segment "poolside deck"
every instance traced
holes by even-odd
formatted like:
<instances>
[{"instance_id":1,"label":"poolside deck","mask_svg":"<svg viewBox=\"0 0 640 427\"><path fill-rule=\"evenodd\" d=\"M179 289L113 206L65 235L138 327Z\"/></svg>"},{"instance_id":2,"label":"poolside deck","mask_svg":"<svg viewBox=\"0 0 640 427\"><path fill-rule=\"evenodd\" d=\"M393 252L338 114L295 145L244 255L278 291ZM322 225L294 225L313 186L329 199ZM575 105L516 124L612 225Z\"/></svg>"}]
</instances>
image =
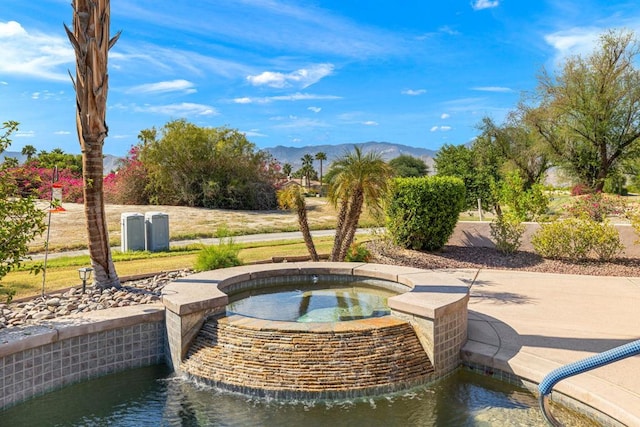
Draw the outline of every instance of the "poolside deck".
<instances>
[{"instance_id":1,"label":"poolside deck","mask_svg":"<svg viewBox=\"0 0 640 427\"><path fill-rule=\"evenodd\" d=\"M464 361L490 367L538 383L553 369L640 338L640 277L600 277L489 270L450 270L450 274L472 285L469 306L469 339L462 351ZM635 356L559 382L554 389L608 414L628 426L640 426L640 356Z\"/></svg>"}]
</instances>

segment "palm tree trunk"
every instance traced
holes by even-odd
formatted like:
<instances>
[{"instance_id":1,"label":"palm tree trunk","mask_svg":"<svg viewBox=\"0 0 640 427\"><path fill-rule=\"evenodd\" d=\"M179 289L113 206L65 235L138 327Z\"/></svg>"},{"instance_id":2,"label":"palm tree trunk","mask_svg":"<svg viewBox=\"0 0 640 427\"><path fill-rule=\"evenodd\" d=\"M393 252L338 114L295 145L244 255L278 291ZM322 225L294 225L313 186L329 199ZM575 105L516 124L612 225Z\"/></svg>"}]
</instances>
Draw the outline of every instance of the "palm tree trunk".
<instances>
[{"instance_id":1,"label":"palm tree trunk","mask_svg":"<svg viewBox=\"0 0 640 427\"><path fill-rule=\"evenodd\" d=\"M354 240L355 234L360 216L362 212L363 202L363 195L361 191L357 191L352 194L352 198L349 204L350 207L344 227L343 239L339 249L337 261L344 261L346 254Z\"/></svg>"},{"instance_id":2,"label":"palm tree trunk","mask_svg":"<svg viewBox=\"0 0 640 427\"><path fill-rule=\"evenodd\" d=\"M300 206L297 210L298 220L301 231L312 261L316 262L320 260L317 254L308 223L306 211L306 207L303 205L301 209Z\"/></svg>"},{"instance_id":3,"label":"palm tree trunk","mask_svg":"<svg viewBox=\"0 0 640 427\"><path fill-rule=\"evenodd\" d=\"M348 209L348 200L343 200L340 204L337 220L336 228L336 232L334 238L334 242L330 256L330 261L339 261L339 254L343 239L344 239L344 227L346 220Z\"/></svg>"},{"instance_id":4,"label":"palm tree trunk","mask_svg":"<svg viewBox=\"0 0 640 427\"><path fill-rule=\"evenodd\" d=\"M72 80L76 94L76 127L83 157L84 196L90 257L95 272L94 284L100 288L119 287L120 283L111 256L103 195L103 145L109 130L105 122L108 85L108 51L118 39L119 33L114 38L109 39L110 15L110 0L74 0L72 4L73 12L73 32L65 24L65 29L75 52L76 62L76 77Z\"/></svg>"}]
</instances>

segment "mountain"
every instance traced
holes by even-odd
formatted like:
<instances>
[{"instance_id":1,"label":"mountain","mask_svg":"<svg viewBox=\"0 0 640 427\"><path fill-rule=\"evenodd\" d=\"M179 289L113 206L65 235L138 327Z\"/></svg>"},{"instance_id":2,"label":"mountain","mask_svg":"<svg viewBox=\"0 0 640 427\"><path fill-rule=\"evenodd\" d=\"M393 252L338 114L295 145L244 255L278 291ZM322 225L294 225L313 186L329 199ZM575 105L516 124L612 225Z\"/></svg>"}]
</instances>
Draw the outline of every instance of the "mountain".
<instances>
[{"instance_id":1,"label":"mountain","mask_svg":"<svg viewBox=\"0 0 640 427\"><path fill-rule=\"evenodd\" d=\"M327 167L337 158L353 150L354 146L358 146L365 154L373 151L381 154L382 157L386 162L401 155L410 155L414 157L420 158L428 165L430 170L433 170L433 158L437 151L427 149L386 142L371 142L352 144L324 145L319 145L300 147L292 147L280 146L263 148L282 164L288 163L291 164L294 171L298 169L302 166L301 158L306 154L310 154L315 157L315 153L324 152L327 157L326 163Z\"/></svg>"}]
</instances>

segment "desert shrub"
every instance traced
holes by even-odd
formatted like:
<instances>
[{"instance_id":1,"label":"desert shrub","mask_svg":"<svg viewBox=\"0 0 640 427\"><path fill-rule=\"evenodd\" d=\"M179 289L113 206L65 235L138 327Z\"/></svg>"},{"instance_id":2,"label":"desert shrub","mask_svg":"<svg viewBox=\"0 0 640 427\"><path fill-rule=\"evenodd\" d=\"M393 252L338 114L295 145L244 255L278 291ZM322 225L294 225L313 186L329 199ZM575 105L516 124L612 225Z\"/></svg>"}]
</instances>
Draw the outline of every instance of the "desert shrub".
<instances>
[{"instance_id":1,"label":"desert shrub","mask_svg":"<svg viewBox=\"0 0 640 427\"><path fill-rule=\"evenodd\" d=\"M217 245L204 246L202 250L197 257L194 268L197 271L205 271L236 266L243 264L238 257L240 247L234 243L230 237L225 239L221 239L219 244Z\"/></svg>"},{"instance_id":2,"label":"desert shrub","mask_svg":"<svg viewBox=\"0 0 640 427\"><path fill-rule=\"evenodd\" d=\"M571 196L578 196L582 195L591 194L593 193L593 190L588 186L584 184L576 184L571 188L570 192Z\"/></svg>"},{"instance_id":3,"label":"desert shrub","mask_svg":"<svg viewBox=\"0 0 640 427\"><path fill-rule=\"evenodd\" d=\"M416 178L397 178L392 181L390 198L387 210L387 227L395 243L403 247L420 250L438 250L444 246L452 234L460 213L465 207L465 188L464 183L460 178L445 176L432 176Z\"/></svg>"},{"instance_id":4,"label":"desert shrub","mask_svg":"<svg viewBox=\"0 0 640 427\"><path fill-rule=\"evenodd\" d=\"M594 193L574 198L570 205L566 207L567 212L572 216L578 218L585 217L598 222L602 222L608 215L618 215L623 213L625 209L625 201L619 196L611 196L600 193Z\"/></svg>"},{"instance_id":5,"label":"desert shrub","mask_svg":"<svg viewBox=\"0 0 640 427\"><path fill-rule=\"evenodd\" d=\"M534 184L529 188L525 188L525 180L516 172L512 172L507 174L502 182L495 185L493 190L496 195L497 200L506 207L511 215L509 222L520 221L531 221L543 215L548 211L549 199L545 193L544 188L541 184Z\"/></svg>"},{"instance_id":6,"label":"desert shrub","mask_svg":"<svg viewBox=\"0 0 640 427\"><path fill-rule=\"evenodd\" d=\"M106 202L118 204L144 205L150 202L147 188L149 181L144 164L138 159L140 147L134 146L130 150L125 159L121 160L117 171L109 174L104 178L103 187L104 195Z\"/></svg>"},{"instance_id":7,"label":"desert shrub","mask_svg":"<svg viewBox=\"0 0 640 427\"><path fill-rule=\"evenodd\" d=\"M350 247L345 257L345 262L369 262L371 259L371 254L369 250L363 245L354 243Z\"/></svg>"},{"instance_id":8,"label":"desert shrub","mask_svg":"<svg viewBox=\"0 0 640 427\"><path fill-rule=\"evenodd\" d=\"M511 215L499 215L490 225L490 232L497 250L504 254L510 254L516 251L520 248L522 236L525 230L525 226L518 218Z\"/></svg>"},{"instance_id":9,"label":"desert shrub","mask_svg":"<svg viewBox=\"0 0 640 427\"><path fill-rule=\"evenodd\" d=\"M607 222L600 222L585 217L581 218L569 218L542 225L532 238L532 244L536 252L546 258L557 259L582 260L587 258L592 254L602 260L609 260L618 255L623 249L617 230Z\"/></svg>"}]
</instances>

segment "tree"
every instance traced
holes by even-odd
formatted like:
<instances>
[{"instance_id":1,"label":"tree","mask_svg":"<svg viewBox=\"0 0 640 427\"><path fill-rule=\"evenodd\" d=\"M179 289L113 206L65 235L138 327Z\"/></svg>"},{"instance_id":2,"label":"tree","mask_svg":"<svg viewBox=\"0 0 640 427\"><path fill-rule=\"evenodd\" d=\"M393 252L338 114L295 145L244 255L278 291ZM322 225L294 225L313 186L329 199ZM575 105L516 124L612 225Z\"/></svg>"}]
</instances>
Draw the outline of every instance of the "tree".
<instances>
[{"instance_id":1,"label":"tree","mask_svg":"<svg viewBox=\"0 0 640 427\"><path fill-rule=\"evenodd\" d=\"M327 161L327 156L325 152L317 152L314 158L320 162L320 193L322 196L323 184L323 161Z\"/></svg>"},{"instance_id":2,"label":"tree","mask_svg":"<svg viewBox=\"0 0 640 427\"><path fill-rule=\"evenodd\" d=\"M20 266L28 252L28 243L35 237L42 234L46 228L44 220L44 211L38 209L33 198L29 197L20 197L18 189L7 172L6 164L0 164L0 280L11 270ZM9 136L19 127L17 122L10 121L3 123L2 128L3 132L0 136L0 154L5 151L11 142ZM0 288L0 292L12 296L12 292Z\"/></svg>"},{"instance_id":3,"label":"tree","mask_svg":"<svg viewBox=\"0 0 640 427\"><path fill-rule=\"evenodd\" d=\"M32 145L27 144L23 147L21 151L21 154L27 156L27 161L30 161L37 151L35 147Z\"/></svg>"},{"instance_id":4,"label":"tree","mask_svg":"<svg viewBox=\"0 0 640 427\"><path fill-rule=\"evenodd\" d=\"M387 192L392 172L391 168L384 162L380 154L373 152L364 155L360 148L355 146L354 151L347 153L333 162L327 176L329 187L328 198L338 210L335 240L330 257L330 261L343 261L349 248L353 242L364 203L374 216L379 216L383 213L382 206L383 199Z\"/></svg>"},{"instance_id":5,"label":"tree","mask_svg":"<svg viewBox=\"0 0 640 427\"><path fill-rule=\"evenodd\" d=\"M300 171L301 174L306 180L307 189L310 187L310 182L312 178L315 174L315 170L313 167L313 156L309 154L306 154L301 158L302 164Z\"/></svg>"},{"instance_id":6,"label":"tree","mask_svg":"<svg viewBox=\"0 0 640 427\"><path fill-rule=\"evenodd\" d=\"M249 141L243 133L226 127L212 128L200 127L183 119L168 122L158 132L154 129L142 131L139 137L141 141L139 158L148 173L149 183L148 190L150 199L153 203L227 209L274 209L277 205L276 201L275 184L279 175L279 168L274 167L275 162L266 151L255 151L255 145Z\"/></svg>"},{"instance_id":7,"label":"tree","mask_svg":"<svg viewBox=\"0 0 640 427\"><path fill-rule=\"evenodd\" d=\"M74 175L78 177L82 175L82 155L76 155L65 153L61 148L55 148L50 152L43 150L38 153L34 160L40 168L52 169L56 167L61 170L66 169L70 171Z\"/></svg>"},{"instance_id":8,"label":"tree","mask_svg":"<svg viewBox=\"0 0 640 427\"><path fill-rule=\"evenodd\" d=\"M582 183L597 191L602 191L606 179L624 160L638 151L640 138L640 71L635 68L640 45L631 31L609 31L600 37L599 47L588 57L574 56L566 60L560 73L554 76L544 71L540 77L537 93L541 100L540 105L527 111L527 118L543 138L553 154L557 164Z\"/></svg>"},{"instance_id":9,"label":"tree","mask_svg":"<svg viewBox=\"0 0 640 427\"><path fill-rule=\"evenodd\" d=\"M428 175L428 167L422 159L403 154L389 161L389 165L393 170L396 177L420 177Z\"/></svg>"},{"instance_id":10,"label":"tree","mask_svg":"<svg viewBox=\"0 0 640 427\"><path fill-rule=\"evenodd\" d=\"M287 188L278 192L277 196L279 204L283 209L289 209L296 212L299 226L312 261L319 261L308 223L305 199L300 187L298 187L295 183Z\"/></svg>"},{"instance_id":11,"label":"tree","mask_svg":"<svg viewBox=\"0 0 640 427\"><path fill-rule=\"evenodd\" d=\"M110 39L110 0L74 0L72 4L73 12L73 31L64 26L75 53L76 63L76 77L72 79L76 95L76 125L83 161L84 202L89 245L89 252L94 272L94 283L98 288L120 287L120 282L112 259L104 204L103 185L103 145L108 133L106 121L106 110L108 87L108 51L116 42L120 33Z\"/></svg>"},{"instance_id":12,"label":"tree","mask_svg":"<svg viewBox=\"0 0 640 427\"><path fill-rule=\"evenodd\" d=\"M292 165L289 163L285 163L282 168L282 172L284 176L288 178L291 176L292 170Z\"/></svg>"}]
</instances>

